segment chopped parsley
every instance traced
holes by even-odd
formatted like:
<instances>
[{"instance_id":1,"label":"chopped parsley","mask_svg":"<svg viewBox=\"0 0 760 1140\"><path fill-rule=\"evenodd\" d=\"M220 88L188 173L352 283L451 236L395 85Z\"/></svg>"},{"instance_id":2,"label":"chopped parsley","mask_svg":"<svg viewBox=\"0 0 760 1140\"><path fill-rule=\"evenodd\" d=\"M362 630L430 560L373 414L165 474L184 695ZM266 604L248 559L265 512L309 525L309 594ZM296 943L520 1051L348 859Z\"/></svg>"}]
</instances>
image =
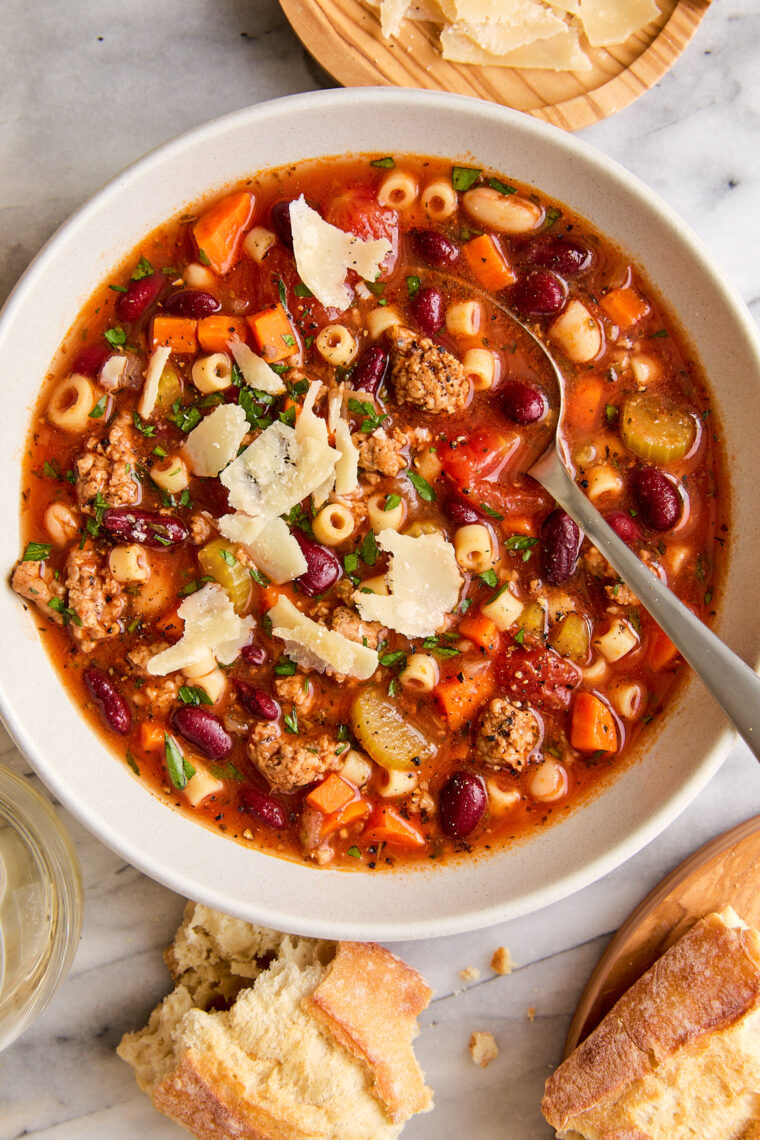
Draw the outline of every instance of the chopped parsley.
<instances>
[{"instance_id":1,"label":"chopped parsley","mask_svg":"<svg viewBox=\"0 0 760 1140\"><path fill-rule=\"evenodd\" d=\"M389 169L395 168L395 162L392 156L386 156L370 162L370 166L378 168Z\"/></svg>"},{"instance_id":2,"label":"chopped parsley","mask_svg":"<svg viewBox=\"0 0 760 1140\"><path fill-rule=\"evenodd\" d=\"M406 667L407 659L404 651L400 650L381 655L378 662L385 667L402 669Z\"/></svg>"},{"instance_id":3,"label":"chopped parsley","mask_svg":"<svg viewBox=\"0 0 760 1140\"><path fill-rule=\"evenodd\" d=\"M394 493L392 493L387 496L383 510L385 512L391 511L401 504L401 499L399 495Z\"/></svg>"},{"instance_id":4,"label":"chopped parsley","mask_svg":"<svg viewBox=\"0 0 760 1140\"><path fill-rule=\"evenodd\" d=\"M288 657L283 655L276 663L274 667L274 673L279 676L291 676L295 674L296 670L296 663Z\"/></svg>"},{"instance_id":5,"label":"chopped parsley","mask_svg":"<svg viewBox=\"0 0 760 1140\"><path fill-rule=\"evenodd\" d=\"M665 338L669 336L668 330L663 328L651 334L652 338Z\"/></svg>"},{"instance_id":6,"label":"chopped parsley","mask_svg":"<svg viewBox=\"0 0 760 1140\"><path fill-rule=\"evenodd\" d=\"M359 859L361 858L361 852L358 846L352 845L346 852L347 855L354 858Z\"/></svg>"},{"instance_id":7,"label":"chopped parsley","mask_svg":"<svg viewBox=\"0 0 760 1140\"><path fill-rule=\"evenodd\" d=\"M108 343L115 347L126 345L126 332L122 326L115 326L106 330L103 334Z\"/></svg>"},{"instance_id":8,"label":"chopped parsley","mask_svg":"<svg viewBox=\"0 0 760 1140\"><path fill-rule=\"evenodd\" d=\"M172 413L167 418L181 431L188 433L199 423L202 417L200 412L197 407L183 405L178 397L172 404Z\"/></svg>"},{"instance_id":9,"label":"chopped parsley","mask_svg":"<svg viewBox=\"0 0 760 1140\"><path fill-rule=\"evenodd\" d=\"M348 402L349 411L365 416L360 426L359 430L368 434L376 430L389 418L387 414L382 413L378 413L373 404L367 401L361 401L351 397Z\"/></svg>"},{"instance_id":10,"label":"chopped parsley","mask_svg":"<svg viewBox=\"0 0 760 1140\"><path fill-rule=\"evenodd\" d=\"M544 229L549 229L557 222L562 215L561 210L555 207L549 207L546 211L544 225Z\"/></svg>"},{"instance_id":11,"label":"chopped parsley","mask_svg":"<svg viewBox=\"0 0 760 1140\"><path fill-rule=\"evenodd\" d=\"M285 309L287 302L285 285L281 277L277 277L277 289L280 302Z\"/></svg>"},{"instance_id":12,"label":"chopped parsley","mask_svg":"<svg viewBox=\"0 0 760 1140\"><path fill-rule=\"evenodd\" d=\"M148 259L143 256L141 256L131 276L132 281L137 281L154 274L154 268Z\"/></svg>"},{"instance_id":13,"label":"chopped parsley","mask_svg":"<svg viewBox=\"0 0 760 1140\"><path fill-rule=\"evenodd\" d=\"M426 502L431 502L435 500L436 496L435 492L427 480L420 475L412 471L407 471L407 477L412 484L420 498Z\"/></svg>"},{"instance_id":14,"label":"chopped parsley","mask_svg":"<svg viewBox=\"0 0 760 1140\"><path fill-rule=\"evenodd\" d=\"M378 550L374 531L370 529L362 541L358 549L359 555L366 565L373 567L377 558Z\"/></svg>"},{"instance_id":15,"label":"chopped parsley","mask_svg":"<svg viewBox=\"0 0 760 1140\"><path fill-rule=\"evenodd\" d=\"M140 774L140 770L138 765L130 749L128 749L125 756L125 760L128 765L137 776L141 775Z\"/></svg>"},{"instance_id":16,"label":"chopped parsley","mask_svg":"<svg viewBox=\"0 0 760 1140\"><path fill-rule=\"evenodd\" d=\"M452 185L454 189L459 192L465 191L471 188L480 176L482 172L481 169L453 166L452 169Z\"/></svg>"},{"instance_id":17,"label":"chopped parsley","mask_svg":"<svg viewBox=\"0 0 760 1140\"><path fill-rule=\"evenodd\" d=\"M43 472L46 477L58 480L61 478L60 472L56 466L54 460L52 463L45 460L43 467Z\"/></svg>"},{"instance_id":18,"label":"chopped parsley","mask_svg":"<svg viewBox=\"0 0 760 1140\"><path fill-rule=\"evenodd\" d=\"M498 521L502 521L504 517L502 514L492 508L484 502L480 502L479 506L482 511L490 517Z\"/></svg>"},{"instance_id":19,"label":"chopped parsley","mask_svg":"<svg viewBox=\"0 0 760 1140\"><path fill-rule=\"evenodd\" d=\"M454 657L460 654L460 650L450 645L443 644L444 640L456 638L457 634L445 634L440 637L435 635L425 638L422 646L424 650L431 651L437 656L444 658Z\"/></svg>"},{"instance_id":20,"label":"chopped parsley","mask_svg":"<svg viewBox=\"0 0 760 1140\"><path fill-rule=\"evenodd\" d=\"M143 420L137 410L133 410L132 417L134 426L141 434L147 438L155 436L156 432L155 426L147 423ZM164 449L154 448L154 454L158 454L163 458L167 453Z\"/></svg>"},{"instance_id":21,"label":"chopped parsley","mask_svg":"<svg viewBox=\"0 0 760 1140\"><path fill-rule=\"evenodd\" d=\"M605 415L606 421L609 425L613 425L617 419L619 410L617 406L612 404L605 404Z\"/></svg>"},{"instance_id":22,"label":"chopped parsley","mask_svg":"<svg viewBox=\"0 0 760 1140\"><path fill-rule=\"evenodd\" d=\"M252 579L261 587L266 587L269 583L269 579L256 567L249 568L249 573Z\"/></svg>"},{"instance_id":23,"label":"chopped parsley","mask_svg":"<svg viewBox=\"0 0 760 1140\"><path fill-rule=\"evenodd\" d=\"M492 588L498 586L498 578L494 569L490 568L478 575L478 576L484 584Z\"/></svg>"},{"instance_id":24,"label":"chopped parsley","mask_svg":"<svg viewBox=\"0 0 760 1140\"><path fill-rule=\"evenodd\" d=\"M22 556L22 562L33 561L42 561L49 557L52 548L52 544L29 542Z\"/></svg>"},{"instance_id":25,"label":"chopped parsley","mask_svg":"<svg viewBox=\"0 0 760 1140\"><path fill-rule=\"evenodd\" d=\"M522 646L524 644L525 632L524 628L520 628L514 636L514 641L518 644Z\"/></svg>"},{"instance_id":26,"label":"chopped parsley","mask_svg":"<svg viewBox=\"0 0 760 1140\"><path fill-rule=\"evenodd\" d=\"M200 686L188 686L184 685L179 687L179 696L184 704L196 707L203 705L211 705L214 703L204 688Z\"/></svg>"},{"instance_id":27,"label":"chopped parsley","mask_svg":"<svg viewBox=\"0 0 760 1140\"><path fill-rule=\"evenodd\" d=\"M232 567L237 565L237 558L228 550L223 548L219 551L219 555L228 566Z\"/></svg>"},{"instance_id":28,"label":"chopped parsley","mask_svg":"<svg viewBox=\"0 0 760 1140\"><path fill-rule=\"evenodd\" d=\"M300 281L294 287L294 294L300 298L312 298L314 295L307 285Z\"/></svg>"},{"instance_id":29,"label":"chopped parsley","mask_svg":"<svg viewBox=\"0 0 760 1140\"><path fill-rule=\"evenodd\" d=\"M178 591L178 596L184 598L192 594L201 588L201 586L208 582L213 581L213 579L209 574L198 579L195 579L189 582Z\"/></svg>"},{"instance_id":30,"label":"chopped parsley","mask_svg":"<svg viewBox=\"0 0 760 1140\"><path fill-rule=\"evenodd\" d=\"M88 418L101 418L105 411L108 400L108 395L104 393L92 409L88 414Z\"/></svg>"},{"instance_id":31,"label":"chopped parsley","mask_svg":"<svg viewBox=\"0 0 760 1140\"><path fill-rule=\"evenodd\" d=\"M127 287L121 285L109 284L109 289L116 292L121 293L127 293L128 291Z\"/></svg>"},{"instance_id":32,"label":"chopped parsley","mask_svg":"<svg viewBox=\"0 0 760 1140\"><path fill-rule=\"evenodd\" d=\"M290 713L283 715L283 722L287 732L294 734L298 734L299 730L297 712L295 705L293 705Z\"/></svg>"},{"instance_id":33,"label":"chopped parsley","mask_svg":"<svg viewBox=\"0 0 760 1140\"><path fill-rule=\"evenodd\" d=\"M76 625L81 627L82 623L81 619L75 611L65 606L61 598L57 597L53 597L48 602L48 606L63 617L64 625L71 621Z\"/></svg>"},{"instance_id":34,"label":"chopped parsley","mask_svg":"<svg viewBox=\"0 0 760 1140\"><path fill-rule=\"evenodd\" d=\"M488 186L492 189L503 195L508 196L515 194L517 192L516 188L496 178L490 178L488 181Z\"/></svg>"},{"instance_id":35,"label":"chopped parsley","mask_svg":"<svg viewBox=\"0 0 760 1140\"><path fill-rule=\"evenodd\" d=\"M180 791L185 788L188 782L195 774L195 769L186 759L172 738L165 732L164 737L165 752L167 772L173 786Z\"/></svg>"},{"instance_id":36,"label":"chopped parsley","mask_svg":"<svg viewBox=\"0 0 760 1140\"><path fill-rule=\"evenodd\" d=\"M420 288L421 284L421 279L417 276L411 275L406 277L406 281L409 297L412 298L416 295Z\"/></svg>"},{"instance_id":37,"label":"chopped parsley","mask_svg":"<svg viewBox=\"0 0 760 1140\"><path fill-rule=\"evenodd\" d=\"M211 265L211 261L205 251L201 247L198 250L198 259L203 265L208 267Z\"/></svg>"},{"instance_id":38,"label":"chopped parsley","mask_svg":"<svg viewBox=\"0 0 760 1140\"><path fill-rule=\"evenodd\" d=\"M523 561L527 562L531 556L532 548L539 542L536 537L520 535L512 535L507 540L505 544L505 549L515 552L521 552Z\"/></svg>"}]
</instances>

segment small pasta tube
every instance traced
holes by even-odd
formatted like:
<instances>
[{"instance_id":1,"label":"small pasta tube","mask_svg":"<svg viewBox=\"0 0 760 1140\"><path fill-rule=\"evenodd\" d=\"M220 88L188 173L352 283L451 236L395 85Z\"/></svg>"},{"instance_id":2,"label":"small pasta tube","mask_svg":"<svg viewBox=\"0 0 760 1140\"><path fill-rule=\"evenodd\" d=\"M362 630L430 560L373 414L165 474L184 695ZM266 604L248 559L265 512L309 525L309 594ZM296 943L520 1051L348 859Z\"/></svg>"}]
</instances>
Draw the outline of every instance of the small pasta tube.
<instances>
[{"instance_id":1,"label":"small pasta tube","mask_svg":"<svg viewBox=\"0 0 760 1140\"><path fill-rule=\"evenodd\" d=\"M191 666L187 666L181 670L186 679L193 681L200 678L212 672L217 666L216 658L209 649L198 662Z\"/></svg>"},{"instance_id":2,"label":"small pasta tube","mask_svg":"<svg viewBox=\"0 0 760 1140\"><path fill-rule=\"evenodd\" d=\"M180 493L189 486L189 475L187 467L183 459L176 455L171 455L159 463L155 463L150 470L150 478L157 486L172 495Z\"/></svg>"},{"instance_id":3,"label":"small pasta tube","mask_svg":"<svg viewBox=\"0 0 760 1140\"><path fill-rule=\"evenodd\" d=\"M114 578L120 582L126 583L147 581L151 573L151 569L147 554L144 547L136 542L125 546L117 546L111 549L109 556L109 569Z\"/></svg>"},{"instance_id":4,"label":"small pasta tube","mask_svg":"<svg viewBox=\"0 0 760 1140\"><path fill-rule=\"evenodd\" d=\"M568 780L567 773L563 765L555 758L547 756L532 772L528 780L528 791L532 798L545 802L551 802L566 796L568 789Z\"/></svg>"},{"instance_id":5,"label":"small pasta tube","mask_svg":"<svg viewBox=\"0 0 760 1140\"><path fill-rule=\"evenodd\" d=\"M616 618L610 624L608 629L602 634L594 638L592 643L594 648L603 656L608 663L614 663L629 653L639 645L639 638L631 623L621 618Z\"/></svg>"},{"instance_id":6,"label":"small pasta tube","mask_svg":"<svg viewBox=\"0 0 760 1140\"><path fill-rule=\"evenodd\" d=\"M462 362L465 373L476 391L482 391L490 389L493 385L496 377L496 359L492 351L482 348L467 349L463 357Z\"/></svg>"},{"instance_id":7,"label":"small pasta tube","mask_svg":"<svg viewBox=\"0 0 760 1140\"><path fill-rule=\"evenodd\" d=\"M315 539L322 544L329 546L338 545L350 538L354 531L356 524L354 516L350 509L342 503L332 503L322 508L312 521L312 527Z\"/></svg>"},{"instance_id":8,"label":"small pasta tube","mask_svg":"<svg viewBox=\"0 0 760 1140\"><path fill-rule=\"evenodd\" d=\"M587 487L586 489L588 497L593 501L605 495L619 495L623 489L623 480L619 473L611 466L607 464L600 464L590 469L586 474Z\"/></svg>"},{"instance_id":9,"label":"small pasta tube","mask_svg":"<svg viewBox=\"0 0 760 1140\"><path fill-rule=\"evenodd\" d=\"M501 633L506 631L518 620L524 609L523 602L516 598L507 587L500 592L495 598L481 606L481 612L495 624Z\"/></svg>"},{"instance_id":10,"label":"small pasta tube","mask_svg":"<svg viewBox=\"0 0 760 1140\"><path fill-rule=\"evenodd\" d=\"M436 179L428 184L424 189L421 198L421 204L427 215L431 220L440 221L447 219L455 212L458 206L458 196L451 183L443 179Z\"/></svg>"},{"instance_id":11,"label":"small pasta tube","mask_svg":"<svg viewBox=\"0 0 760 1140\"><path fill-rule=\"evenodd\" d=\"M372 340L376 340L385 332L391 328L401 326L402 324L402 319L397 310L390 306L379 307L371 311L366 317L366 325L370 336Z\"/></svg>"},{"instance_id":12,"label":"small pasta tube","mask_svg":"<svg viewBox=\"0 0 760 1140\"><path fill-rule=\"evenodd\" d=\"M381 493L371 495L367 504L369 524L376 533L384 529L400 530L404 523L407 513L407 509L405 501L397 495L400 501L388 509L388 495Z\"/></svg>"},{"instance_id":13,"label":"small pasta tube","mask_svg":"<svg viewBox=\"0 0 760 1140\"><path fill-rule=\"evenodd\" d=\"M101 394L86 376L73 372L69 377L62 381L55 387L47 407L47 417L54 426L73 434L80 434L90 426L90 413L96 405Z\"/></svg>"},{"instance_id":14,"label":"small pasta tube","mask_svg":"<svg viewBox=\"0 0 760 1140\"><path fill-rule=\"evenodd\" d=\"M387 770L377 790L380 796L387 798L395 798L411 793L417 786L419 778L417 771L409 771L393 769Z\"/></svg>"},{"instance_id":15,"label":"small pasta tube","mask_svg":"<svg viewBox=\"0 0 760 1140\"><path fill-rule=\"evenodd\" d=\"M79 529L79 515L69 505L62 502L50 503L45 512L44 519L44 526L55 547L65 547L77 536Z\"/></svg>"},{"instance_id":16,"label":"small pasta tube","mask_svg":"<svg viewBox=\"0 0 760 1140\"><path fill-rule=\"evenodd\" d=\"M469 524L457 529L454 534L454 550L457 563L465 571L477 574L482 573L494 564L495 558L491 536L486 526L479 524Z\"/></svg>"},{"instance_id":17,"label":"small pasta tube","mask_svg":"<svg viewBox=\"0 0 760 1140\"><path fill-rule=\"evenodd\" d=\"M489 811L499 814L504 813L510 810L519 803L522 797L520 791L515 788L507 789L502 788L495 780L487 780L487 786Z\"/></svg>"},{"instance_id":18,"label":"small pasta tube","mask_svg":"<svg viewBox=\"0 0 760 1140\"><path fill-rule=\"evenodd\" d=\"M211 671L195 679L197 685L203 689L214 704L218 703L226 690L227 682L225 673L216 665Z\"/></svg>"},{"instance_id":19,"label":"small pasta tube","mask_svg":"<svg viewBox=\"0 0 760 1140\"><path fill-rule=\"evenodd\" d=\"M249 258L258 264L263 262L269 250L276 243L276 234L262 226L256 226L248 232L243 242L243 251Z\"/></svg>"},{"instance_id":20,"label":"small pasta tube","mask_svg":"<svg viewBox=\"0 0 760 1140\"><path fill-rule=\"evenodd\" d=\"M645 691L639 683L626 680L620 680L611 687L609 694L612 705L623 719L633 719L640 711L644 703Z\"/></svg>"},{"instance_id":21,"label":"small pasta tube","mask_svg":"<svg viewBox=\"0 0 760 1140\"><path fill-rule=\"evenodd\" d=\"M216 353L199 358L192 366L192 381L196 388L204 394L223 391L230 387L232 383L232 364L226 353Z\"/></svg>"},{"instance_id":22,"label":"small pasta tube","mask_svg":"<svg viewBox=\"0 0 760 1140\"><path fill-rule=\"evenodd\" d=\"M482 307L479 301L470 300L451 304L447 307L445 318L447 331L451 336L472 337L477 335L482 321Z\"/></svg>"},{"instance_id":23,"label":"small pasta tube","mask_svg":"<svg viewBox=\"0 0 760 1140\"><path fill-rule=\"evenodd\" d=\"M582 673L584 680L590 684L595 685L600 684L604 679L608 672L608 668L606 660L601 656L591 661L591 664L582 669Z\"/></svg>"},{"instance_id":24,"label":"small pasta tube","mask_svg":"<svg viewBox=\"0 0 760 1140\"><path fill-rule=\"evenodd\" d=\"M377 200L380 205L402 211L410 207L416 201L418 194L418 185L416 180L410 173L396 168L384 178L377 192Z\"/></svg>"},{"instance_id":25,"label":"small pasta tube","mask_svg":"<svg viewBox=\"0 0 760 1140\"><path fill-rule=\"evenodd\" d=\"M428 693L433 691L439 680L439 670L437 662L431 654L423 653L416 653L408 658L406 666L399 676L399 682L405 688L411 691Z\"/></svg>"},{"instance_id":26,"label":"small pasta tube","mask_svg":"<svg viewBox=\"0 0 760 1140\"><path fill-rule=\"evenodd\" d=\"M344 368L348 366L355 357L357 350L357 341L351 332L343 324L331 324L323 328L316 337L315 345L317 350L326 362L336 367Z\"/></svg>"},{"instance_id":27,"label":"small pasta tube","mask_svg":"<svg viewBox=\"0 0 760 1140\"><path fill-rule=\"evenodd\" d=\"M599 353L602 347L602 333L600 324L580 301L572 300L561 315L553 323L549 329L549 336L565 353L570 360L576 363L585 363L594 359Z\"/></svg>"},{"instance_id":28,"label":"small pasta tube","mask_svg":"<svg viewBox=\"0 0 760 1140\"><path fill-rule=\"evenodd\" d=\"M366 785L371 777L373 769L371 760L360 751L352 748L347 751L339 771L340 775L357 787L362 787Z\"/></svg>"},{"instance_id":29,"label":"small pasta tube","mask_svg":"<svg viewBox=\"0 0 760 1140\"><path fill-rule=\"evenodd\" d=\"M224 783L213 775L194 758L193 760L194 774L187 782L183 790L183 794L191 806L195 807L210 796L221 793L224 788Z\"/></svg>"}]
</instances>

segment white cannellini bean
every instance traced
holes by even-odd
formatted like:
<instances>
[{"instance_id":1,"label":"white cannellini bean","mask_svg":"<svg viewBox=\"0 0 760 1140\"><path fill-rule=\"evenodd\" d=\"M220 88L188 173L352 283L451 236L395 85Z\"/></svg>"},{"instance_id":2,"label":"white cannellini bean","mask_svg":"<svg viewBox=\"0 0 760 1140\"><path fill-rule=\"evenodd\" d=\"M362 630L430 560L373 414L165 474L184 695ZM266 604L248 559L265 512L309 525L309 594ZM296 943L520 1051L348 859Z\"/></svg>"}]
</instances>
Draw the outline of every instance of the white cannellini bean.
<instances>
[{"instance_id":1,"label":"white cannellini bean","mask_svg":"<svg viewBox=\"0 0 760 1140\"><path fill-rule=\"evenodd\" d=\"M585 363L595 358L600 352L602 345L602 333L600 324L580 301L572 300L564 311L549 328L549 336L565 353L572 362Z\"/></svg>"},{"instance_id":2,"label":"white cannellini bean","mask_svg":"<svg viewBox=\"0 0 760 1140\"><path fill-rule=\"evenodd\" d=\"M543 207L518 194L505 195L490 187L478 187L464 193L462 200L465 211L485 229L501 233L516 234L526 233L536 229L543 222L544 212Z\"/></svg>"},{"instance_id":3,"label":"white cannellini bean","mask_svg":"<svg viewBox=\"0 0 760 1140\"><path fill-rule=\"evenodd\" d=\"M533 798L545 802L551 802L561 798L568 793L568 780L567 773L563 765L556 759L552 757L547 757L532 772L528 781L528 791Z\"/></svg>"}]
</instances>

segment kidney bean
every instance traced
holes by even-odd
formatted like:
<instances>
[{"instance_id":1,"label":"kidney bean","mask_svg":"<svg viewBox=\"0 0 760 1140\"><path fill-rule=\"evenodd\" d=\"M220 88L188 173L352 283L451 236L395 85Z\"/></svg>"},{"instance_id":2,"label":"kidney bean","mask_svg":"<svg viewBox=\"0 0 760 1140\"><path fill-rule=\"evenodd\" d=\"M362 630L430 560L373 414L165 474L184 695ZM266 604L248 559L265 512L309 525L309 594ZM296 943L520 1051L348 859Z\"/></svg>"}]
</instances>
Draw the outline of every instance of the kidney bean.
<instances>
[{"instance_id":1,"label":"kidney bean","mask_svg":"<svg viewBox=\"0 0 760 1140\"><path fill-rule=\"evenodd\" d=\"M232 738L217 715L206 707L200 706L184 705L173 712L172 721L176 731L211 761L220 761L230 754L233 744Z\"/></svg>"},{"instance_id":2,"label":"kidney bean","mask_svg":"<svg viewBox=\"0 0 760 1140\"><path fill-rule=\"evenodd\" d=\"M301 529L295 529L293 533L307 561L307 571L296 580L303 592L310 596L322 593L335 583L342 574L342 570L339 560L333 552L312 540Z\"/></svg>"},{"instance_id":3,"label":"kidney bean","mask_svg":"<svg viewBox=\"0 0 760 1140\"><path fill-rule=\"evenodd\" d=\"M437 289L430 287L420 288L411 303L410 307L412 314L424 332L430 337L435 336L443 327L445 318L444 311L444 303L442 295Z\"/></svg>"},{"instance_id":4,"label":"kidney bean","mask_svg":"<svg viewBox=\"0 0 760 1140\"><path fill-rule=\"evenodd\" d=\"M641 467L634 470L631 476L631 488L644 523L653 530L666 531L675 526L682 514L682 504L677 488L663 472L653 467Z\"/></svg>"},{"instance_id":5,"label":"kidney bean","mask_svg":"<svg viewBox=\"0 0 760 1140\"><path fill-rule=\"evenodd\" d=\"M522 257L528 262L569 276L573 276L584 272L592 265L593 254L590 248L580 242L573 239L550 238L527 244L520 252Z\"/></svg>"},{"instance_id":6,"label":"kidney bean","mask_svg":"<svg viewBox=\"0 0 760 1140\"><path fill-rule=\"evenodd\" d=\"M485 515L469 502L457 496L453 495L443 503L443 510L456 526L470 525L480 522Z\"/></svg>"},{"instance_id":7,"label":"kidney bean","mask_svg":"<svg viewBox=\"0 0 760 1140\"><path fill-rule=\"evenodd\" d=\"M89 693L97 705L104 724L113 731L123 735L129 734L132 723L132 716L128 703L105 672L93 666L89 666L83 672L83 678Z\"/></svg>"},{"instance_id":8,"label":"kidney bean","mask_svg":"<svg viewBox=\"0 0 760 1140\"><path fill-rule=\"evenodd\" d=\"M445 834L455 839L462 838L471 833L483 816L487 803L487 795L484 783L481 777L465 771L456 771L444 784L439 794L441 826Z\"/></svg>"},{"instance_id":9,"label":"kidney bean","mask_svg":"<svg viewBox=\"0 0 760 1140\"><path fill-rule=\"evenodd\" d=\"M282 200L275 203L271 208L270 214L272 227L278 238L288 249L293 250L293 244L292 227L290 215L290 200Z\"/></svg>"},{"instance_id":10,"label":"kidney bean","mask_svg":"<svg viewBox=\"0 0 760 1140\"><path fill-rule=\"evenodd\" d=\"M576 523L562 509L556 508L544 521L541 532L541 555L542 573L547 582L554 585L561 585L574 573L576 566L582 540L582 534Z\"/></svg>"},{"instance_id":11,"label":"kidney bean","mask_svg":"<svg viewBox=\"0 0 760 1140\"><path fill-rule=\"evenodd\" d=\"M261 665L266 661L267 657L265 649L255 641L251 641L241 649L241 655L245 661L252 665L257 666Z\"/></svg>"},{"instance_id":12,"label":"kidney bean","mask_svg":"<svg viewBox=\"0 0 760 1140\"><path fill-rule=\"evenodd\" d=\"M502 407L506 415L517 424L525 425L537 422L545 416L548 410L548 402L544 393L536 387L517 380L511 380L502 385L499 393Z\"/></svg>"},{"instance_id":13,"label":"kidney bean","mask_svg":"<svg viewBox=\"0 0 760 1140\"><path fill-rule=\"evenodd\" d=\"M174 293L167 297L163 306L165 311L172 315L198 319L208 316L221 310L221 302L211 294L200 290L185 289Z\"/></svg>"},{"instance_id":14,"label":"kidney bean","mask_svg":"<svg viewBox=\"0 0 760 1140\"><path fill-rule=\"evenodd\" d=\"M239 678L233 678L233 682L237 691L242 704L251 715L263 720L270 721L276 720L280 714L280 708L277 702L263 690Z\"/></svg>"},{"instance_id":15,"label":"kidney bean","mask_svg":"<svg viewBox=\"0 0 760 1140\"><path fill-rule=\"evenodd\" d=\"M386 375L390 358L388 352L378 345L371 345L363 352L354 370L351 380L352 387L356 390L362 390L372 395L376 395Z\"/></svg>"},{"instance_id":16,"label":"kidney bean","mask_svg":"<svg viewBox=\"0 0 760 1140\"><path fill-rule=\"evenodd\" d=\"M282 830L287 826L288 818L285 808L278 801L251 785L241 787L240 796L240 809L252 814L263 824L271 829Z\"/></svg>"},{"instance_id":17,"label":"kidney bean","mask_svg":"<svg viewBox=\"0 0 760 1140\"><path fill-rule=\"evenodd\" d=\"M91 345L80 350L72 364L72 373L78 373L93 378L97 376L102 366L111 354L110 349L99 345Z\"/></svg>"},{"instance_id":18,"label":"kidney bean","mask_svg":"<svg viewBox=\"0 0 760 1140\"><path fill-rule=\"evenodd\" d=\"M117 317L123 321L130 322L135 321L142 317L149 307L156 299L162 288L163 279L156 274L139 279L130 281L126 293L119 294L115 309Z\"/></svg>"},{"instance_id":19,"label":"kidney bean","mask_svg":"<svg viewBox=\"0 0 760 1140\"><path fill-rule=\"evenodd\" d=\"M641 539L641 531L635 520L629 515L621 511L613 511L604 516L607 522L621 540L630 545Z\"/></svg>"},{"instance_id":20,"label":"kidney bean","mask_svg":"<svg viewBox=\"0 0 760 1140\"><path fill-rule=\"evenodd\" d=\"M557 313L563 308L567 300L568 290L566 282L550 270L541 269L530 272L512 288L512 302L522 315L545 315Z\"/></svg>"},{"instance_id":21,"label":"kidney bean","mask_svg":"<svg viewBox=\"0 0 760 1140\"><path fill-rule=\"evenodd\" d=\"M110 533L120 539L140 543L151 548L159 549L178 544L186 540L189 532L187 526L178 518L134 508L108 508L102 515L102 524Z\"/></svg>"},{"instance_id":22,"label":"kidney bean","mask_svg":"<svg viewBox=\"0 0 760 1140\"><path fill-rule=\"evenodd\" d=\"M459 257L459 249L453 241L438 231L432 230L412 230L410 235L413 248L419 257L429 264L438 267L453 265Z\"/></svg>"}]
</instances>

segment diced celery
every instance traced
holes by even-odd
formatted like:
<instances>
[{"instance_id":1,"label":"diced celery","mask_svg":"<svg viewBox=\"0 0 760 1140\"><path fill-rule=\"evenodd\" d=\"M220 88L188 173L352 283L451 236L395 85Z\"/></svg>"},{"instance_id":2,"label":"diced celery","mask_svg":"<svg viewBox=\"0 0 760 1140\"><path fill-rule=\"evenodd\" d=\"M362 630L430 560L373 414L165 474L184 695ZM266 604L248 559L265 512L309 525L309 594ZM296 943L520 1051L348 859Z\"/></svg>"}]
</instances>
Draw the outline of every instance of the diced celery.
<instances>
[{"instance_id":1,"label":"diced celery","mask_svg":"<svg viewBox=\"0 0 760 1140\"><path fill-rule=\"evenodd\" d=\"M662 464L681 459L692 447L696 432L696 425L692 416L681 408L668 408L659 396L637 393L626 398L622 406L620 418L620 432L623 440L630 450L643 459Z\"/></svg>"},{"instance_id":2,"label":"diced celery","mask_svg":"<svg viewBox=\"0 0 760 1140\"><path fill-rule=\"evenodd\" d=\"M550 643L557 653L579 663L584 663L588 658L590 642L590 634L587 620L576 613L570 613L550 633Z\"/></svg>"},{"instance_id":3,"label":"diced celery","mask_svg":"<svg viewBox=\"0 0 760 1140\"><path fill-rule=\"evenodd\" d=\"M246 609L252 586L252 581L248 569L236 559L236 546L219 538L207 544L199 550L198 556L204 575L209 575L229 593L236 613L242 613Z\"/></svg>"},{"instance_id":4,"label":"diced celery","mask_svg":"<svg viewBox=\"0 0 760 1140\"><path fill-rule=\"evenodd\" d=\"M357 740L367 753L381 766L390 770L414 770L420 762L434 754L435 747L398 709L381 691L375 688L367 688L360 691L354 699L351 711L351 725Z\"/></svg>"},{"instance_id":5,"label":"diced celery","mask_svg":"<svg viewBox=\"0 0 760 1140\"><path fill-rule=\"evenodd\" d=\"M178 374L171 364L167 364L164 368L159 379L156 406L160 407L164 410L170 408L174 401L181 396L182 390L182 382Z\"/></svg>"},{"instance_id":6,"label":"diced celery","mask_svg":"<svg viewBox=\"0 0 760 1140\"><path fill-rule=\"evenodd\" d=\"M523 629L525 634L537 638L542 638L546 631L546 607L538 601L532 601L525 605L519 619L519 625Z\"/></svg>"}]
</instances>

